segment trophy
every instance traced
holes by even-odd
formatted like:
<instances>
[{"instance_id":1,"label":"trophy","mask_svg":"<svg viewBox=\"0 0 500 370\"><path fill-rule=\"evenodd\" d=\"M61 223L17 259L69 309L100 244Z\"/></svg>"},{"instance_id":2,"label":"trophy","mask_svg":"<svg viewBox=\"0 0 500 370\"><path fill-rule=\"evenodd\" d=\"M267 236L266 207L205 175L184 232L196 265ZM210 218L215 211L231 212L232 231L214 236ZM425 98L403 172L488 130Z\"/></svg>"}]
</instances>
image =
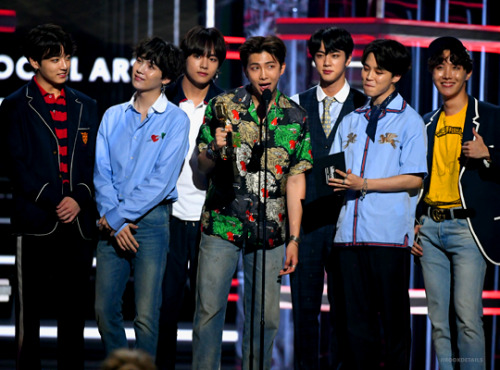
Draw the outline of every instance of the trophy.
<instances>
[{"instance_id":1,"label":"trophy","mask_svg":"<svg viewBox=\"0 0 500 370\"><path fill-rule=\"evenodd\" d=\"M215 111L215 115L219 122L221 127L225 129L227 121L227 108L224 103L219 101L219 102L215 103L214 109ZM232 133L228 131L226 139L226 146L222 147L220 152L222 160L227 160L229 155L228 147L232 147Z\"/></svg>"}]
</instances>

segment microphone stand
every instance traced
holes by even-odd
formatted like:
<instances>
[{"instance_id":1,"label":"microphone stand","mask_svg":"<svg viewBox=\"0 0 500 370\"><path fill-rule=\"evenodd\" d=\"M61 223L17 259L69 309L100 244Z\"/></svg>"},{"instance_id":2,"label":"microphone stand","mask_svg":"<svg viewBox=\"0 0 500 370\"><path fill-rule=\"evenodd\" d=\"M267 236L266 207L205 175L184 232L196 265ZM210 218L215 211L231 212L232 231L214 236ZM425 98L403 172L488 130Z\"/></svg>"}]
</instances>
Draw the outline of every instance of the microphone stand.
<instances>
[{"instance_id":1,"label":"microphone stand","mask_svg":"<svg viewBox=\"0 0 500 370\"><path fill-rule=\"evenodd\" d=\"M262 92L262 98L265 108L265 117L262 124L264 125L265 140L264 141L261 135L261 140L264 144L264 173L263 196L263 221L262 248L263 246L262 255L262 276L261 299L261 310L260 335L259 369L264 370L264 346L265 312L265 278L266 254L267 232L267 182L268 160L268 120L267 118L269 105L272 98L271 90L267 89Z\"/></svg>"}]
</instances>

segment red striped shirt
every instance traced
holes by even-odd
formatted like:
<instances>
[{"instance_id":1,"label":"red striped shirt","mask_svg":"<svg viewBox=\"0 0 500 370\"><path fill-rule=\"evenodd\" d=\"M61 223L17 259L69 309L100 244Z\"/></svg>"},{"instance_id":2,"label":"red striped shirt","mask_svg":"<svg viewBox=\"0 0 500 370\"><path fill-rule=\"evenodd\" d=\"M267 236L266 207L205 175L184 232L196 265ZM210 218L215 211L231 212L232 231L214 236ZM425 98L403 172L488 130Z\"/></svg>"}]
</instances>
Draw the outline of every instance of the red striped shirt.
<instances>
[{"instance_id":1,"label":"red striped shirt","mask_svg":"<svg viewBox=\"0 0 500 370\"><path fill-rule=\"evenodd\" d=\"M42 95L51 115L52 119L51 126L55 133L58 140L59 164L60 177L61 177L64 187L64 191L67 191L66 187L69 185L68 158L68 143L67 120L66 96L64 88L62 89L60 95L56 97L54 94L46 92L41 85L40 85L35 77L34 79Z\"/></svg>"}]
</instances>

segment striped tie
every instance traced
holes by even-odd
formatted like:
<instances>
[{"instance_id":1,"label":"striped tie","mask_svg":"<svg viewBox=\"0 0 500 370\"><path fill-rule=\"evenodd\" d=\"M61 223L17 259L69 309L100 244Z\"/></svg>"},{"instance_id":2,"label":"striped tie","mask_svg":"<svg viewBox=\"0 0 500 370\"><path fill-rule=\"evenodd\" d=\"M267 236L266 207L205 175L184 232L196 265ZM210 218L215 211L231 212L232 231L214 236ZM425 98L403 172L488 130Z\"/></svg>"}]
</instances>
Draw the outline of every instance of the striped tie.
<instances>
[{"instance_id":1,"label":"striped tie","mask_svg":"<svg viewBox=\"0 0 500 370\"><path fill-rule=\"evenodd\" d=\"M335 98L326 97L323 101L324 107L322 119L321 121L323 129L325 133L326 137L328 137L331 131L331 123L330 108L332 104L335 100Z\"/></svg>"}]
</instances>

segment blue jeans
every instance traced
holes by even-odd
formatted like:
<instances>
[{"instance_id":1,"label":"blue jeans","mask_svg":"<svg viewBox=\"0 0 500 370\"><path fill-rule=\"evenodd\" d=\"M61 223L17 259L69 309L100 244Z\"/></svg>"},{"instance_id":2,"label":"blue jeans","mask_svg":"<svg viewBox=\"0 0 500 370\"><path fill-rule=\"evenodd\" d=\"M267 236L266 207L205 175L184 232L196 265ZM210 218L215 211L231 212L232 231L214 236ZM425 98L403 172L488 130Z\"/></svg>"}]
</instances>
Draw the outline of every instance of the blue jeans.
<instances>
[{"instance_id":1,"label":"blue jeans","mask_svg":"<svg viewBox=\"0 0 500 370\"><path fill-rule=\"evenodd\" d=\"M460 369L485 369L485 341L482 318L483 311L482 302L482 293L486 269L486 263L473 238L465 219L455 219L436 222L426 216L421 216L420 243L423 249L423 255L420 259L422 268L427 298L429 316L432 324L432 337L441 370L452 369L459 364ZM450 330L450 302L452 298L451 307L454 313L452 325L456 325L456 339L452 328Z\"/></svg>"},{"instance_id":2,"label":"blue jeans","mask_svg":"<svg viewBox=\"0 0 500 370\"><path fill-rule=\"evenodd\" d=\"M198 267L198 279L196 291L196 305L193 334L193 369L205 369L216 370L220 367L222 336L228 296L232 279L236 269L239 255L242 249L230 242L214 237L202 234L201 238ZM245 319L243 337L243 352L242 369L249 369L251 326L253 320L253 369L259 369L261 304L262 284L262 249L254 253L243 253L244 282L244 301ZM268 370L271 366L273 342L279 326L280 310L279 304L281 280L278 275L283 266L284 245L270 250L266 250L265 279L265 299L264 354L264 368ZM252 305L252 293L254 264L256 273L255 280L255 303Z\"/></svg>"},{"instance_id":3,"label":"blue jeans","mask_svg":"<svg viewBox=\"0 0 500 370\"><path fill-rule=\"evenodd\" d=\"M139 244L138 253L124 252L117 246L114 238L99 241L97 249L96 290L95 310L98 327L107 354L118 348L128 347L127 341L123 324L122 305L122 298L131 272L133 272L136 314L134 320L134 327L136 340L135 347L142 349L155 356L157 347L160 308L162 300L162 281L167 259L169 236L169 221L171 205L158 205L136 223L138 227L134 236Z\"/></svg>"}]
</instances>

